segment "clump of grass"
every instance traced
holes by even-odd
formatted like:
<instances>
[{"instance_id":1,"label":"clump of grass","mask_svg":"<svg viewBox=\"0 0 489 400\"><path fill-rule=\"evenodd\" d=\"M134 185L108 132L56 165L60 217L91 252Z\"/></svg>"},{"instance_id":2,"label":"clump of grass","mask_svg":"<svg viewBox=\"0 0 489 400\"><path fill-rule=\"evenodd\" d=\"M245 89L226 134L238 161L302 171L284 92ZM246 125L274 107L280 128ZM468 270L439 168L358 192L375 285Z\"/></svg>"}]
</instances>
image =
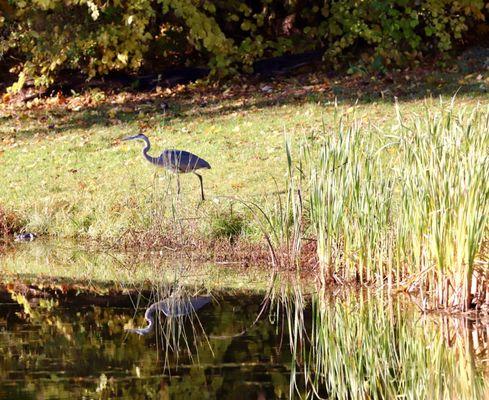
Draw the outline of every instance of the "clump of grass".
<instances>
[{"instance_id":1,"label":"clump of grass","mask_svg":"<svg viewBox=\"0 0 489 400\"><path fill-rule=\"evenodd\" d=\"M392 221L392 195L393 191L392 178L384 174L381 160L376 152L379 146L378 139L371 131L365 131L357 120L350 123L340 117L335 132L323 136L319 143L308 145L304 154L309 183L310 222L313 233L317 238L321 275L327 278L348 279L357 279L361 282L369 281L378 276L383 277L383 266L388 258L389 228Z\"/></svg>"},{"instance_id":2,"label":"clump of grass","mask_svg":"<svg viewBox=\"0 0 489 400\"><path fill-rule=\"evenodd\" d=\"M486 285L477 288L477 278L482 276L475 271L479 263L483 241L488 239L489 190L489 111L476 110L469 112L448 107L437 113L427 112L424 118L417 118L412 129L400 128L399 143L401 150L401 164L411 166L402 171L401 211L399 215L398 235L403 247L399 248L406 260L405 265L409 275L422 274L417 281L422 295L426 289L436 294L437 304L444 307L456 305L466 310L471 306L473 295L482 296L485 302Z\"/></svg>"},{"instance_id":3,"label":"clump of grass","mask_svg":"<svg viewBox=\"0 0 489 400\"><path fill-rule=\"evenodd\" d=\"M247 227L247 223L243 215L239 214L235 212L217 212L211 216L210 231L211 236L216 239L219 239L223 238L233 242L240 236L245 233Z\"/></svg>"}]
</instances>

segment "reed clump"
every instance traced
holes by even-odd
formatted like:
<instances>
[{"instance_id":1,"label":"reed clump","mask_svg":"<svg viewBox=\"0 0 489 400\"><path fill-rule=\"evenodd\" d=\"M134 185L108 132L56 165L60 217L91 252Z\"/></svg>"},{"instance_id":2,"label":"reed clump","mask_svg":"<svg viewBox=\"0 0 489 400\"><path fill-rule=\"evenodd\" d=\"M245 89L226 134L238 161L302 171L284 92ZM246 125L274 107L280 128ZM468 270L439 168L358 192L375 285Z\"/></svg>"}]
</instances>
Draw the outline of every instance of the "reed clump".
<instances>
[{"instance_id":1,"label":"reed clump","mask_svg":"<svg viewBox=\"0 0 489 400\"><path fill-rule=\"evenodd\" d=\"M303 141L299 148L297 159L288 162L299 164L298 172L289 180L300 181L300 190L308 194L300 217L294 217L295 223L303 227L295 230L316 238L321 280L353 281L364 283L386 284L390 288L419 292L423 308L453 308L464 310L485 305L489 299L489 292L485 269L488 261L489 223L489 108L457 109L453 100L451 104L427 105L424 113L405 120L396 106L397 122L390 132L381 131L361 123L355 116L338 116L334 131L325 131L316 139ZM307 220L307 230L302 226Z\"/></svg>"}]
</instances>

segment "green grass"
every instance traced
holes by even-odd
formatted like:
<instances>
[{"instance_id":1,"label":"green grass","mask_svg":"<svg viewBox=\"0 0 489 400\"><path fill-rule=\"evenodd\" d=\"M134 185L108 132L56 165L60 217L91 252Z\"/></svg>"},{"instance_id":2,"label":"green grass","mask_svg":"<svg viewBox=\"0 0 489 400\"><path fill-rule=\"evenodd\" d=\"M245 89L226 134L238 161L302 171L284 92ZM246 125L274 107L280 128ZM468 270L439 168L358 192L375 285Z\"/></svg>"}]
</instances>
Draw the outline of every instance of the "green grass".
<instances>
[{"instance_id":1,"label":"green grass","mask_svg":"<svg viewBox=\"0 0 489 400\"><path fill-rule=\"evenodd\" d=\"M241 235L245 233L246 227L246 222L243 216L239 214L230 212L218 212L211 216L212 223L210 232L211 236L217 239L224 238L232 241Z\"/></svg>"},{"instance_id":2,"label":"green grass","mask_svg":"<svg viewBox=\"0 0 489 400\"><path fill-rule=\"evenodd\" d=\"M286 155L284 149L285 135L292 136L292 140L319 135L322 130L333 127L334 105L319 101L312 103L305 102L259 107L259 102L241 110L225 102L211 109L188 108L166 117L155 109L146 108L145 114L139 115L118 111L118 119L110 118L110 108L99 108L76 112L58 111L14 111L0 119L0 188L0 204L21 216L27 229L43 234L67 237L85 236L113 240L130 228L147 229L154 221L155 209L176 220L193 218L208 228L212 221L207 217L229 207L228 197L238 196L244 199L262 202L265 195L284 189L287 175ZM212 169L204 172L204 183L209 202L198 208L198 179L192 175L182 176L183 195L177 200L175 193L175 183L171 175L155 168L145 161L141 154L142 143L120 142L120 138L138 131L141 121L152 126L146 131L153 144L152 154L157 154L165 148L179 148L191 151L211 162ZM374 102L358 106L356 113L359 117L382 129L389 127L396 122L394 104L387 102ZM424 101L413 101L403 104L404 114L420 112ZM473 103L479 99L459 99L459 103ZM339 110L348 110L352 103L344 103ZM50 123L55 125L55 129L47 129Z\"/></svg>"},{"instance_id":3,"label":"green grass","mask_svg":"<svg viewBox=\"0 0 489 400\"><path fill-rule=\"evenodd\" d=\"M0 128L4 139L2 146L0 185L3 189L0 195L0 202L22 216L26 221L27 229L58 236L84 236L114 238L134 224L143 228L152 221L146 213L160 202L170 205L175 198L174 192L167 195L167 189L175 191L175 181L168 182L169 175L160 170L155 178L156 169L142 158L140 143L118 143L119 138L138 131L137 121L104 126L107 116L101 113L96 124L85 128L67 123L68 129L47 134L39 120L29 118L18 123L15 135L11 133L13 118L5 119ZM175 118L169 121L158 115L148 117L154 128L147 132L153 144L153 155L166 148L180 148L189 150L208 160L214 168L204 172L204 182L209 204L199 210L212 209L216 203L225 201L221 196L257 196L275 191L274 179L283 178L283 130L300 123L304 109L316 107L304 106L295 112L292 107L250 111L243 113ZM203 213L196 209L198 198L198 180L194 175L182 176L183 195L178 206L187 217L199 218Z\"/></svg>"}]
</instances>

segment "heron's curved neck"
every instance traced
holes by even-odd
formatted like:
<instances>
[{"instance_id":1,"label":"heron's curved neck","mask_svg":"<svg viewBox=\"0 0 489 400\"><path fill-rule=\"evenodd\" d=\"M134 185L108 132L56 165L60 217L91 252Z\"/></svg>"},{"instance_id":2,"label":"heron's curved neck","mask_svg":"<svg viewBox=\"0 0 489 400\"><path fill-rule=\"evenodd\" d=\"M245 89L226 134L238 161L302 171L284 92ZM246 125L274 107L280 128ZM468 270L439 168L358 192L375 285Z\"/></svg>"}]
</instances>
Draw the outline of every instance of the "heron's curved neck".
<instances>
[{"instance_id":1,"label":"heron's curved neck","mask_svg":"<svg viewBox=\"0 0 489 400\"><path fill-rule=\"evenodd\" d=\"M147 309L145 313L145 319L148 323L148 325L144 328L140 328L133 330L135 332L141 335L145 335L151 333L154 327L154 313L156 308L152 306Z\"/></svg>"},{"instance_id":2,"label":"heron's curved neck","mask_svg":"<svg viewBox=\"0 0 489 400\"><path fill-rule=\"evenodd\" d=\"M149 155L148 153L151 147L151 145L149 140L146 136L142 137L142 138L146 144L146 145L143 149L143 154L146 159L150 162L154 164L157 164L157 161L158 159Z\"/></svg>"},{"instance_id":3,"label":"heron's curved neck","mask_svg":"<svg viewBox=\"0 0 489 400\"><path fill-rule=\"evenodd\" d=\"M154 326L154 319L153 314L150 318L146 318L146 320L148 323L147 327L145 328L144 329L146 333L148 333L152 331Z\"/></svg>"},{"instance_id":4,"label":"heron's curved neck","mask_svg":"<svg viewBox=\"0 0 489 400\"><path fill-rule=\"evenodd\" d=\"M154 314L158 307L156 302L150 306L146 311L144 317L148 324L145 328L140 328L128 329L129 332L136 333L140 335L146 335L152 332L154 328Z\"/></svg>"}]
</instances>

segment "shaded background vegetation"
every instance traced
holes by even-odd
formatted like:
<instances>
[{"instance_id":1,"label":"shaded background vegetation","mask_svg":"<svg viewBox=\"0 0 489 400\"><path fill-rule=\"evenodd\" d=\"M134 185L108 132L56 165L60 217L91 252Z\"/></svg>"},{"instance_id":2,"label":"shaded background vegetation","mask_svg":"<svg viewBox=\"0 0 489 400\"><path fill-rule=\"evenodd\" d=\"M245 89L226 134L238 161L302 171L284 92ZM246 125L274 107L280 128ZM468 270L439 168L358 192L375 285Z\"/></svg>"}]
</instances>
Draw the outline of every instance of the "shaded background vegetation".
<instances>
[{"instance_id":1,"label":"shaded background vegetation","mask_svg":"<svg viewBox=\"0 0 489 400\"><path fill-rule=\"evenodd\" d=\"M475 39L487 41L489 29L485 21L489 11L489 2L481 0L431 0L427 1L399 0L337 0L290 1L266 0L255 1L243 0L220 1L152 0L120 1L116 0L28 0L16 1L2 0L0 4L3 14L0 18L1 37L0 56L4 72L8 70L17 81L16 90L31 78L37 86L50 84L60 72L68 70L80 71L88 77L106 74L112 71L160 71L175 65L208 65L214 74L221 75L241 71L252 71L254 61L260 58L298 52L319 51L323 54L323 63L329 67L337 67L351 61L354 68L374 69L382 72L386 68L419 62L425 56L447 55L448 51Z\"/></svg>"}]
</instances>

